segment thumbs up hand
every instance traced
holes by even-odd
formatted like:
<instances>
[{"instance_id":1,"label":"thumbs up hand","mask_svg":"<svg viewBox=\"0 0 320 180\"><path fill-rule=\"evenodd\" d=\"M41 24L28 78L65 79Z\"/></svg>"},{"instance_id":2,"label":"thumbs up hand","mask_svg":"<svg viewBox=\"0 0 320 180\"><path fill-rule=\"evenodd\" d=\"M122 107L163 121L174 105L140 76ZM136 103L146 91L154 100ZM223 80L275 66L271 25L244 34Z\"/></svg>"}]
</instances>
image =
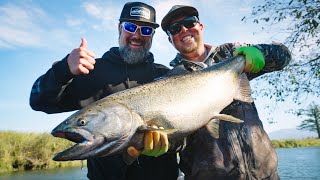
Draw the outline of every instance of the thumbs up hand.
<instances>
[{"instance_id":1,"label":"thumbs up hand","mask_svg":"<svg viewBox=\"0 0 320 180\"><path fill-rule=\"evenodd\" d=\"M82 37L81 42L82 40L80 47L73 50L72 51L69 55L67 60L70 71L73 75L85 74L89 74L89 71L94 69L95 60L94 57L95 55L92 51L88 50L87 49L87 43L86 39Z\"/></svg>"}]
</instances>

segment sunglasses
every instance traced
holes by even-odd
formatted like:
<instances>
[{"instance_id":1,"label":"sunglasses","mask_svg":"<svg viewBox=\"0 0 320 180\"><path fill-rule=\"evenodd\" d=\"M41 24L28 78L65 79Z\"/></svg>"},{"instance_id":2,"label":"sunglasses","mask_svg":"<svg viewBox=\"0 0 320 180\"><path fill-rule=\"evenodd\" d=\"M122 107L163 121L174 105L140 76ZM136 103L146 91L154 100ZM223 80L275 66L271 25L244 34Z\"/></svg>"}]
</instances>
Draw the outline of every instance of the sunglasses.
<instances>
[{"instance_id":1,"label":"sunglasses","mask_svg":"<svg viewBox=\"0 0 320 180\"><path fill-rule=\"evenodd\" d=\"M130 22L123 22L122 25L124 30L132 34L136 34L135 33L139 27L140 29L140 34L143 36L151 36L154 30L154 28L153 27L145 26L140 26Z\"/></svg>"},{"instance_id":2,"label":"sunglasses","mask_svg":"<svg viewBox=\"0 0 320 180\"><path fill-rule=\"evenodd\" d=\"M175 24L170 25L168 30L166 31L168 32L172 35L178 34L181 30L182 26L181 28L182 25L187 28L190 29L188 28L193 28L198 22L199 24L199 19L195 16L191 16L193 17L189 17L182 20L174 23Z\"/></svg>"}]
</instances>

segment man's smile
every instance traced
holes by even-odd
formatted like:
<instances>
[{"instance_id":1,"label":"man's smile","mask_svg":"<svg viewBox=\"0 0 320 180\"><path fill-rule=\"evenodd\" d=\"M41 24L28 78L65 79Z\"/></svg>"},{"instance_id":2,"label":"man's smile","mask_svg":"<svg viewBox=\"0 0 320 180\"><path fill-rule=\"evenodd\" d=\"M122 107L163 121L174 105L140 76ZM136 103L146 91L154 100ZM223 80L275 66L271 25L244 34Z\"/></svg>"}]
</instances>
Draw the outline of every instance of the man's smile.
<instances>
[{"instance_id":1,"label":"man's smile","mask_svg":"<svg viewBox=\"0 0 320 180\"><path fill-rule=\"evenodd\" d=\"M191 42L194 41L194 37L192 35L188 35L184 37L183 37L181 41L185 43Z\"/></svg>"}]
</instances>

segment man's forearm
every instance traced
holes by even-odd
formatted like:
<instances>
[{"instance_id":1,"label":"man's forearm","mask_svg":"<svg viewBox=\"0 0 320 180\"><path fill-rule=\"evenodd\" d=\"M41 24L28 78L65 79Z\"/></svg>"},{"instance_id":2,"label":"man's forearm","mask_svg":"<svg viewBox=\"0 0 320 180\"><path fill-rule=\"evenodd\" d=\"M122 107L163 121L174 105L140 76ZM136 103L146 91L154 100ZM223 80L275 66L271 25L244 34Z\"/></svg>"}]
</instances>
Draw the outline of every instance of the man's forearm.
<instances>
[{"instance_id":1,"label":"man's forearm","mask_svg":"<svg viewBox=\"0 0 320 180\"><path fill-rule=\"evenodd\" d=\"M66 71L64 62L63 60L54 64L52 68L47 71L46 73L38 78L33 85L30 96L30 105L34 110L41 111L48 113L54 113L70 111L75 109L72 104L71 97L66 95L65 90L67 86L72 80L72 76L67 73L62 71Z\"/></svg>"}]
</instances>

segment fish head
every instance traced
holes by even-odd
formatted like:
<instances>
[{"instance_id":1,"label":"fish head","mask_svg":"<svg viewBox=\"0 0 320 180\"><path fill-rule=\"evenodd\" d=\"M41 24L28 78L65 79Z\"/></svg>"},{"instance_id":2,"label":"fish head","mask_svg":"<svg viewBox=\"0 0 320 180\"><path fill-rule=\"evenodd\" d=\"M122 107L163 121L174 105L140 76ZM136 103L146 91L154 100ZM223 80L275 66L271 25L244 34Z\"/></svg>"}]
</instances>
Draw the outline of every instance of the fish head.
<instances>
[{"instance_id":1,"label":"fish head","mask_svg":"<svg viewBox=\"0 0 320 180\"><path fill-rule=\"evenodd\" d=\"M137 116L132 113L126 106L118 103L103 103L97 102L73 114L51 131L51 134L56 137L67 139L76 143L74 146L57 154L53 159L57 161L80 160L87 159L93 157L99 157L117 153L119 151L125 146L135 132L138 126L137 120Z\"/></svg>"}]
</instances>

